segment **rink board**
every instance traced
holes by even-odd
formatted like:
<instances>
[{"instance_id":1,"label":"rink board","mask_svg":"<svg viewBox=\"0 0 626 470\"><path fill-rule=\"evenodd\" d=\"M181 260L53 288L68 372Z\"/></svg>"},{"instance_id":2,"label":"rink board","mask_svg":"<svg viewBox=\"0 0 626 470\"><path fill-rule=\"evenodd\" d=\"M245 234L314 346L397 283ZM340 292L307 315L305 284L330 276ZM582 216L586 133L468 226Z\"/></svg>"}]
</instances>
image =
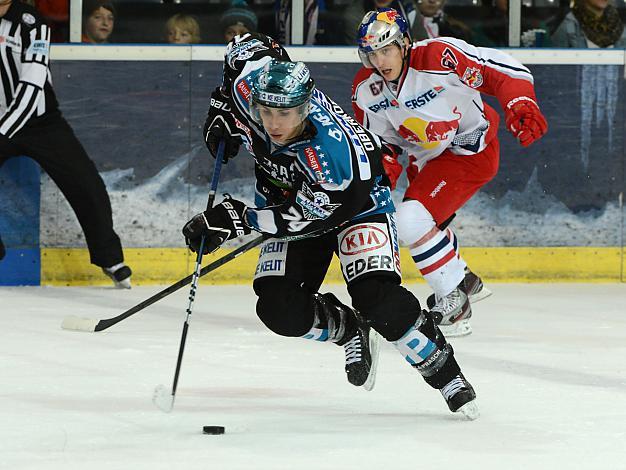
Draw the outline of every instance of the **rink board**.
<instances>
[{"instance_id":1,"label":"rink board","mask_svg":"<svg viewBox=\"0 0 626 470\"><path fill-rule=\"evenodd\" d=\"M624 219L623 194L626 187L625 129L626 117L626 82L624 78L624 51L509 50L533 71L539 100L551 128L547 135L528 149L522 148L500 124L501 156L499 174L462 208L452 226L470 265L488 279L507 281L522 280L623 281ZM182 248L181 228L188 219L204 208L214 163L202 141L201 131L211 90L221 78L223 47L82 46L53 47L52 72L62 111L103 177L111 199L115 228L123 243L127 262L135 269L134 284L164 284L190 273L194 261ZM0 264L0 285L31 284L58 285L104 284L108 281L97 268L89 265L82 231L70 206L51 180L46 175L33 185L28 195L41 206L31 222L18 226L22 216L2 225L7 212L0 209L0 230L11 256ZM359 65L354 48L295 48L289 52L308 63L318 86L347 110L351 109L349 85ZM223 169L218 191L252 204L253 160L244 150ZM251 253L247 266L241 259L211 275L211 282L249 282L257 254ZM14 193L0 193L0 201L10 208L26 208ZM403 255L406 280L420 278L407 254ZM401 201L406 178L400 180L393 201ZM33 262L25 263L23 248L28 248ZM340 280L340 274L335 267L328 279ZM29 279L19 279L18 270L25 268ZM33 238L24 244L19 238L26 236ZM492 97L486 101L500 109Z\"/></svg>"},{"instance_id":2,"label":"rink board","mask_svg":"<svg viewBox=\"0 0 626 470\"><path fill-rule=\"evenodd\" d=\"M461 253L472 269L488 281L507 282L623 282L625 278L622 260L623 253L621 248L603 247L562 247L540 248L518 247L496 247L490 248L466 247ZM196 260L183 248L129 249L125 251L126 261L133 269L133 285L170 284L190 274ZM42 248L41 284L55 286L106 285L111 284L98 269L89 264L89 253L84 249ZM246 284L252 281L258 255L258 249L254 249L202 278L202 284ZM423 282L407 250L401 249L401 258L404 282ZM332 283L344 282L335 257L325 281ZM227 253L227 250L219 250L216 254L204 257L203 265L207 265Z\"/></svg>"}]
</instances>

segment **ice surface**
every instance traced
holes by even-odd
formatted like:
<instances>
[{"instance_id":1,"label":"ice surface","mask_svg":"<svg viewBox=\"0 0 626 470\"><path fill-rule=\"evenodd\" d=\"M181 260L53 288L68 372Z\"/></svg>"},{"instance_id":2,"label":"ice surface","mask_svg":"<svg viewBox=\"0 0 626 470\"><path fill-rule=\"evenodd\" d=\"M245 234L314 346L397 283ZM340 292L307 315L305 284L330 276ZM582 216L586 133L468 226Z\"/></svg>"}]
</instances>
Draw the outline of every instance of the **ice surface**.
<instances>
[{"instance_id":1,"label":"ice surface","mask_svg":"<svg viewBox=\"0 0 626 470\"><path fill-rule=\"evenodd\" d=\"M155 293L160 287L135 288L129 291L100 288L0 288L0 469L221 469L454 469L624 469L626 433L626 285L540 285L490 284L495 295L475 305L472 336L452 340L460 363L477 391L482 417L471 423L449 413L439 393L429 388L388 343L382 344L376 389L369 393L348 384L343 374L343 349L329 344L280 337L266 330L254 313L255 299L249 286L200 287L196 298L174 411L165 415L150 400L157 383L171 384L185 311L186 288L102 333L78 333L59 329L66 314L108 319ZM203 425L225 425L225 436L202 435ZM410 286L423 301L427 293L425 285ZM328 287L346 301L344 286Z\"/></svg>"}]
</instances>

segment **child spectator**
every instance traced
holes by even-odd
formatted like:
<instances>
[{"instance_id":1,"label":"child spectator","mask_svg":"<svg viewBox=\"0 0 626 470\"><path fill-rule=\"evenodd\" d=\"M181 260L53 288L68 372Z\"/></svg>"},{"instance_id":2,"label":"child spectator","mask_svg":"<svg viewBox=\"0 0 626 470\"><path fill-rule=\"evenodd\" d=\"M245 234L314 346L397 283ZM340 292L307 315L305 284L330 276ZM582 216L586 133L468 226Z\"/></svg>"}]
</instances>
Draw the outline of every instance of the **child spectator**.
<instances>
[{"instance_id":1,"label":"child spectator","mask_svg":"<svg viewBox=\"0 0 626 470\"><path fill-rule=\"evenodd\" d=\"M114 6L109 0L86 0L83 5L83 19L84 17L82 42L97 44L101 44L108 43L111 35L113 31L116 13Z\"/></svg>"},{"instance_id":2,"label":"child spectator","mask_svg":"<svg viewBox=\"0 0 626 470\"><path fill-rule=\"evenodd\" d=\"M220 19L220 23L222 27L225 42L228 43L233 37L250 32L257 32L258 20L256 14L249 8L245 0L233 0L229 9L225 11Z\"/></svg>"},{"instance_id":3,"label":"child spectator","mask_svg":"<svg viewBox=\"0 0 626 470\"><path fill-rule=\"evenodd\" d=\"M168 43L173 44L196 44L200 43L200 28L198 22L193 16L181 13L178 13L169 18L165 26L165 36Z\"/></svg>"}]
</instances>

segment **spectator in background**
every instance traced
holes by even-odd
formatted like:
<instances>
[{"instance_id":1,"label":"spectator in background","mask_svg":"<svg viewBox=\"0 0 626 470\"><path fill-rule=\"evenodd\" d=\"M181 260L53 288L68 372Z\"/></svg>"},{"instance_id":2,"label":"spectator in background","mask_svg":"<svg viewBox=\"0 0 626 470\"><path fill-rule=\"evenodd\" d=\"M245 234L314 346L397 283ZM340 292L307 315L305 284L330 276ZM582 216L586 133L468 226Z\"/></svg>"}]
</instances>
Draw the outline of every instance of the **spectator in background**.
<instances>
[{"instance_id":1,"label":"spectator in background","mask_svg":"<svg viewBox=\"0 0 626 470\"><path fill-rule=\"evenodd\" d=\"M324 28L320 20L320 12L325 11L325 4L323 0L304 0L304 19L303 44L310 45L321 43L320 39L324 34ZM291 18L292 0L276 0L276 21L277 39L280 44L292 44Z\"/></svg>"},{"instance_id":2,"label":"spectator in background","mask_svg":"<svg viewBox=\"0 0 626 470\"><path fill-rule=\"evenodd\" d=\"M574 4L552 36L552 44L557 47L582 48L610 48L615 47L622 48L626 47L626 38L624 34L624 26L617 10L608 0L574 0Z\"/></svg>"},{"instance_id":3,"label":"spectator in background","mask_svg":"<svg viewBox=\"0 0 626 470\"><path fill-rule=\"evenodd\" d=\"M220 19L220 23L222 27L225 42L228 43L235 36L250 32L257 32L258 20L256 15L248 6L245 0L233 0L229 9L225 11Z\"/></svg>"},{"instance_id":4,"label":"spectator in background","mask_svg":"<svg viewBox=\"0 0 626 470\"><path fill-rule=\"evenodd\" d=\"M485 12L477 26L473 28L472 36L474 45L493 48L500 47L508 47L509 43L508 28L508 0L492 0L492 4L485 8ZM533 16L532 9L527 7L522 4L521 23L521 42L524 47L543 47L550 46L547 24L542 20Z\"/></svg>"},{"instance_id":5,"label":"spectator in background","mask_svg":"<svg viewBox=\"0 0 626 470\"><path fill-rule=\"evenodd\" d=\"M178 13L169 18L165 26L165 36L168 43L173 44L196 44L200 43L200 28L198 22L193 16L181 13Z\"/></svg>"},{"instance_id":6,"label":"spectator in background","mask_svg":"<svg viewBox=\"0 0 626 470\"><path fill-rule=\"evenodd\" d=\"M344 33L341 38L337 38L337 44L344 44L353 45L356 32L363 17L367 11L375 10L381 8L392 8L401 14L405 19L409 25L411 37L413 41L428 39L428 35L424 27L422 14L417 8L414 0L365 0L353 2L346 9L343 14L344 24Z\"/></svg>"},{"instance_id":7,"label":"spectator in background","mask_svg":"<svg viewBox=\"0 0 626 470\"><path fill-rule=\"evenodd\" d=\"M454 37L470 43L472 36L470 28L462 22L451 17L444 12L445 0L418 0L417 4L419 10L424 17L423 24L429 38L444 37Z\"/></svg>"},{"instance_id":8,"label":"spectator in background","mask_svg":"<svg viewBox=\"0 0 626 470\"><path fill-rule=\"evenodd\" d=\"M85 0L83 4L83 31L82 42L88 43L99 44L108 43L111 35L113 31L116 13L114 6L109 0Z\"/></svg>"},{"instance_id":9,"label":"spectator in background","mask_svg":"<svg viewBox=\"0 0 626 470\"><path fill-rule=\"evenodd\" d=\"M69 39L69 0L35 0L34 5L39 12L43 17L47 25L51 27L51 42L67 42Z\"/></svg>"}]
</instances>

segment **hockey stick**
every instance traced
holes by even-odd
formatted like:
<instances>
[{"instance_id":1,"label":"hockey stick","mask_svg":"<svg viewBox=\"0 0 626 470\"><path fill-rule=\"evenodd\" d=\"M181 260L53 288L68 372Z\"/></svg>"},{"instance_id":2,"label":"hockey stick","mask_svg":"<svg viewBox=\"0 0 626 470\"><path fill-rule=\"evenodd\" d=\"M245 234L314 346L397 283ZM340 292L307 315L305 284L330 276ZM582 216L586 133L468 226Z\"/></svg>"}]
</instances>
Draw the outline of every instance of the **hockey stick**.
<instances>
[{"instance_id":1,"label":"hockey stick","mask_svg":"<svg viewBox=\"0 0 626 470\"><path fill-rule=\"evenodd\" d=\"M62 329L87 332L99 332L105 330L164 298L177 291L181 288L189 284L196 273L189 275L134 306L117 316L111 318L96 320L98 319L83 318L72 315L65 317L61 325ZM266 238L263 236L259 236L210 264L202 268L199 275L201 277L215 270L262 243Z\"/></svg>"},{"instance_id":2,"label":"hockey stick","mask_svg":"<svg viewBox=\"0 0 626 470\"><path fill-rule=\"evenodd\" d=\"M186 312L186 317L183 326L172 388L170 392L163 384L157 386L154 391L153 398L154 404L164 412L170 412L173 408L178 381L182 364L187 335L198 283L205 240L205 236L203 235L199 246L195 268L192 279ZM212 208L215 197L223 160L225 141L221 140L218 147L212 179L207 204L207 210Z\"/></svg>"}]
</instances>

